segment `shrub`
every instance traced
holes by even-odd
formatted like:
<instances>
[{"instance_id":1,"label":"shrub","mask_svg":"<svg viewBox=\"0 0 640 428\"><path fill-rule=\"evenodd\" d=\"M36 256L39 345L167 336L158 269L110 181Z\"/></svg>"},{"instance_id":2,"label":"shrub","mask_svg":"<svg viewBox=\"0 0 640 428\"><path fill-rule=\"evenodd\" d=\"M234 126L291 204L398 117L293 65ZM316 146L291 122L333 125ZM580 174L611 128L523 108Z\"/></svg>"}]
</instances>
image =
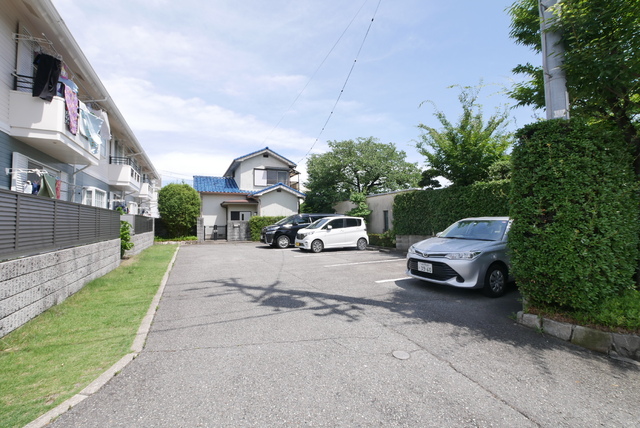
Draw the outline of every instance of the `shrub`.
<instances>
[{"instance_id":1,"label":"shrub","mask_svg":"<svg viewBox=\"0 0 640 428\"><path fill-rule=\"evenodd\" d=\"M120 231L121 249L120 254L123 259L125 252L133 248L135 244L131 240L131 225L128 221L120 220Z\"/></svg>"},{"instance_id":2,"label":"shrub","mask_svg":"<svg viewBox=\"0 0 640 428\"><path fill-rule=\"evenodd\" d=\"M388 248L395 248L396 243L395 234L391 229L381 234L368 234L370 243L371 245L383 247Z\"/></svg>"},{"instance_id":3,"label":"shrub","mask_svg":"<svg viewBox=\"0 0 640 428\"><path fill-rule=\"evenodd\" d=\"M197 223L197 220L200 214L200 207L201 203L199 194L195 189L187 184L182 184L172 183L161 188L158 195L158 209L163 222L169 233L169 238L189 235Z\"/></svg>"},{"instance_id":4,"label":"shrub","mask_svg":"<svg viewBox=\"0 0 640 428\"><path fill-rule=\"evenodd\" d=\"M262 228L266 226L271 225L284 218L286 216L252 216L249 221L251 241L259 241L261 233Z\"/></svg>"},{"instance_id":5,"label":"shrub","mask_svg":"<svg viewBox=\"0 0 640 428\"><path fill-rule=\"evenodd\" d=\"M638 258L638 189L632 167L633 159L623 139L613 132L600 126L588 125L573 121L553 120L529 125L517 132L518 141L512 154L513 166L510 216L515 220L509 238L514 273L520 289L529 306L565 310L593 311L606 300L634 286L633 278Z\"/></svg>"},{"instance_id":6,"label":"shrub","mask_svg":"<svg viewBox=\"0 0 640 428\"><path fill-rule=\"evenodd\" d=\"M403 193L396 196L393 209L394 221L393 227L397 235L434 235L461 218L479 216L507 216L509 212L508 200L510 188L510 181L506 180L478 183L468 186L454 186L442 189L432 189Z\"/></svg>"}]
</instances>

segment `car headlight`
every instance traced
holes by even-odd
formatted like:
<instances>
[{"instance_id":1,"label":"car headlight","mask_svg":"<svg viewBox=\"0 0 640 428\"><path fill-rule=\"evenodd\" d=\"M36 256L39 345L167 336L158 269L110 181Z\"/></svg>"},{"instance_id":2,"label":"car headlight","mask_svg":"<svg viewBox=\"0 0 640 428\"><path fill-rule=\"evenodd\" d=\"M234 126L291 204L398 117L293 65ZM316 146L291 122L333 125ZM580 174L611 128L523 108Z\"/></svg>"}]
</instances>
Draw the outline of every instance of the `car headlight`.
<instances>
[{"instance_id":1,"label":"car headlight","mask_svg":"<svg viewBox=\"0 0 640 428\"><path fill-rule=\"evenodd\" d=\"M445 258L452 260L471 260L475 258L481 254L481 251L473 251L469 252L462 252L450 253L445 255Z\"/></svg>"},{"instance_id":2,"label":"car headlight","mask_svg":"<svg viewBox=\"0 0 640 428\"><path fill-rule=\"evenodd\" d=\"M416 250L415 245L411 245L408 250L408 254L415 254L416 252Z\"/></svg>"}]
</instances>

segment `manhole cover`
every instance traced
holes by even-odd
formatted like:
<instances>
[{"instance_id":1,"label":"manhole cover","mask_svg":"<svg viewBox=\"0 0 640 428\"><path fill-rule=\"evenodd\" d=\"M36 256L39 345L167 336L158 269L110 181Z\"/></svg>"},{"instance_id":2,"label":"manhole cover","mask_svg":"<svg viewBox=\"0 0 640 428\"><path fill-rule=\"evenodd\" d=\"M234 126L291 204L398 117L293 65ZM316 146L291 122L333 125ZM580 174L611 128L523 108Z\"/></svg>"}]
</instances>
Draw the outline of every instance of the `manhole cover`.
<instances>
[{"instance_id":1,"label":"manhole cover","mask_svg":"<svg viewBox=\"0 0 640 428\"><path fill-rule=\"evenodd\" d=\"M410 354L404 351L395 351L391 354L396 358L401 360L405 360L410 358Z\"/></svg>"}]
</instances>

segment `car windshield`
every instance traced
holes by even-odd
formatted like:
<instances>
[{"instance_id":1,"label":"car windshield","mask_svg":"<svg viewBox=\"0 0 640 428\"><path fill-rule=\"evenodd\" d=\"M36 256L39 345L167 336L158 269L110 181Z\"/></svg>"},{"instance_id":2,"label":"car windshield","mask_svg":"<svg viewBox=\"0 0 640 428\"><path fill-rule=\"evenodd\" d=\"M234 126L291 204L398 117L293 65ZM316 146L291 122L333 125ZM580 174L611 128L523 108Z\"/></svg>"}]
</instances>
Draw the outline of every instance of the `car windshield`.
<instances>
[{"instance_id":1,"label":"car windshield","mask_svg":"<svg viewBox=\"0 0 640 428\"><path fill-rule=\"evenodd\" d=\"M443 238L494 241L501 240L508 225L508 220L504 220L462 220L455 223L438 235Z\"/></svg>"},{"instance_id":2,"label":"car windshield","mask_svg":"<svg viewBox=\"0 0 640 428\"><path fill-rule=\"evenodd\" d=\"M327 222L331 220L331 218L323 218L318 220L317 220L307 227L307 229L319 229L323 227Z\"/></svg>"},{"instance_id":3,"label":"car windshield","mask_svg":"<svg viewBox=\"0 0 640 428\"><path fill-rule=\"evenodd\" d=\"M292 215L282 219L275 223L277 225L283 225L292 224L297 221L301 219L298 218L298 215Z\"/></svg>"}]
</instances>

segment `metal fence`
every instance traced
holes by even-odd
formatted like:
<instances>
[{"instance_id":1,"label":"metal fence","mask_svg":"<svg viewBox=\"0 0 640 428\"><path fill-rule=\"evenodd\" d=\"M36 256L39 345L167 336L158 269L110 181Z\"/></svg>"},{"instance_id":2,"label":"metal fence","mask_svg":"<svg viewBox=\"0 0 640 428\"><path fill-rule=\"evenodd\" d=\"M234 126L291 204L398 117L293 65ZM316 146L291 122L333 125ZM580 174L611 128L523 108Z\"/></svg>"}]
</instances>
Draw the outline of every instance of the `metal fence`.
<instances>
[{"instance_id":1,"label":"metal fence","mask_svg":"<svg viewBox=\"0 0 640 428\"><path fill-rule=\"evenodd\" d=\"M136 215L134 218L134 233L137 234L146 233L154 231L154 219L151 217Z\"/></svg>"},{"instance_id":2,"label":"metal fence","mask_svg":"<svg viewBox=\"0 0 640 428\"><path fill-rule=\"evenodd\" d=\"M120 238L120 214L116 211L27 194L0 189L0 260L4 260L97 242Z\"/></svg>"},{"instance_id":3,"label":"metal fence","mask_svg":"<svg viewBox=\"0 0 640 428\"><path fill-rule=\"evenodd\" d=\"M203 226L204 230L204 240L227 240L226 226Z\"/></svg>"}]
</instances>

